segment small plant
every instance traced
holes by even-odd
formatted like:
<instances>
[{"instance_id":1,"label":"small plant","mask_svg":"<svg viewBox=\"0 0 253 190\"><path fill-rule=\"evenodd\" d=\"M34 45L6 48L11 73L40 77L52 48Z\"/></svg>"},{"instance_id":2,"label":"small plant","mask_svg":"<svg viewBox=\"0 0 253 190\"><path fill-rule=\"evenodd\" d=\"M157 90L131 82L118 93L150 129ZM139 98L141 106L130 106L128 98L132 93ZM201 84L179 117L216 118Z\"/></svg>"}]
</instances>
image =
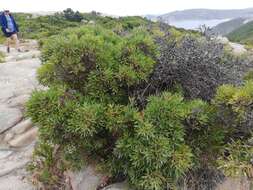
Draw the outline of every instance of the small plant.
<instances>
[{"instance_id":1,"label":"small plant","mask_svg":"<svg viewBox=\"0 0 253 190\"><path fill-rule=\"evenodd\" d=\"M248 139L251 134L252 130L252 127L251 121L253 109L251 105L253 97L253 82L251 81L247 81L243 86L239 87L239 88L232 85L224 85L222 86L217 90L217 94L214 100L214 102L218 110L216 111L221 114L223 114L218 116L220 120L220 122L227 126L233 133L244 133L243 137Z\"/></svg>"},{"instance_id":2,"label":"small plant","mask_svg":"<svg viewBox=\"0 0 253 190\"><path fill-rule=\"evenodd\" d=\"M0 53L0 63L3 63L4 61L4 59L5 55L1 52Z\"/></svg>"},{"instance_id":3,"label":"small plant","mask_svg":"<svg viewBox=\"0 0 253 190\"><path fill-rule=\"evenodd\" d=\"M245 75L244 78L244 80L248 81L246 80L253 80L253 70L248 71Z\"/></svg>"},{"instance_id":4,"label":"small plant","mask_svg":"<svg viewBox=\"0 0 253 190\"><path fill-rule=\"evenodd\" d=\"M252 178L253 176L253 168L252 164L253 154L253 146L248 144L238 141L236 142L231 142L224 150L223 156L219 158L218 163L220 165L220 169L224 171L227 176L238 177L245 177Z\"/></svg>"},{"instance_id":5,"label":"small plant","mask_svg":"<svg viewBox=\"0 0 253 190\"><path fill-rule=\"evenodd\" d=\"M252 177L252 162L253 150L252 144L248 142L252 137L252 116L253 108L252 110L253 90L253 85L252 81L247 81L244 85L239 88L231 85L225 85L219 88L216 96L214 100L215 105L217 110L216 122L223 126L226 132L226 137L228 144L224 146L222 152L222 156L219 157L218 162L219 168L223 170L226 175L231 176L243 176Z\"/></svg>"}]
</instances>

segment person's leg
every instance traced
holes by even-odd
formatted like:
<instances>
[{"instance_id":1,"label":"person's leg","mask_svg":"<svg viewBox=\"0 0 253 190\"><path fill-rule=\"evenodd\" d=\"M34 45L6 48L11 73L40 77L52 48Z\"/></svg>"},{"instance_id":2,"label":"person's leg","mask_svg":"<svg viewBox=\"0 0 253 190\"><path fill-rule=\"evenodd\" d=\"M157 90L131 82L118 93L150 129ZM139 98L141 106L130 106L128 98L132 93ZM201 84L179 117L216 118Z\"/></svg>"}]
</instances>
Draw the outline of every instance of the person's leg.
<instances>
[{"instance_id":1,"label":"person's leg","mask_svg":"<svg viewBox=\"0 0 253 190\"><path fill-rule=\"evenodd\" d=\"M7 37L6 41L7 51L9 54L10 52L10 47L11 41L11 37Z\"/></svg>"},{"instance_id":2,"label":"person's leg","mask_svg":"<svg viewBox=\"0 0 253 190\"><path fill-rule=\"evenodd\" d=\"M19 40L17 34L13 34L11 37L14 41L16 50L20 51L19 42Z\"/></svg>"}]
</instances>

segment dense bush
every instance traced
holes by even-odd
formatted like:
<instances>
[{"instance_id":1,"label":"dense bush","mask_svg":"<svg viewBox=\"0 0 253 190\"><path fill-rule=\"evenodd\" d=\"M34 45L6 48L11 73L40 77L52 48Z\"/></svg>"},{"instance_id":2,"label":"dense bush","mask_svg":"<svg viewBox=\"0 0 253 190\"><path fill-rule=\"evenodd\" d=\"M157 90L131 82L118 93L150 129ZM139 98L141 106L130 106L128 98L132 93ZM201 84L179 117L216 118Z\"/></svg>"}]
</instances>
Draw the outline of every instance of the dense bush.
<instances>
[{"instance_id":1,"label":"dense bush","mask_svg":"<svg viewBox=\"0 0 253 190\"><path fill-rule=\"evenodd\" d=\"M188 189L201 190L214 188L216 183L222 181L223 173L230 174L234 172L247 172L247 176L251 176L251 165L252 151L248 142L252 136L252 118L253 84L250 80L240 87L229 85L219 86L225 83L231 83L242 84L242 80L233 78L228 72L231 65L226 65L227 61L235 58L225 57L222 45L198 37L183 37L184 32L164 27L160 29L156 25L145 29L145 27L135 28L125 33L113 32L97 26L82 27L74 29L67 29L58 36L54 36L45 41L42 52L43 65L38 72L38 77L41 84L50 87L45 91L35 91L27 104L27 114L40 129L40 141L36 152L37 156L32 164L33 171L39 174L38 180L46 184L49 189L54 188L56 183L62 182L64 170L71 168L80 169L86 163L95 162L103 172L115 179L126 179L136 188L142 190L158 190L179 188L185 182Z\"/></svg>"},{"instance_id":2,"label":"dense bush","mask_svg":"<svg viewBox=\"0 0 253 190\"><path fill-rule=\"evenodd\" d=\"M160 52L159 63L155 67L155 69L148 81L141 84L133 89L132 94L136 99L139 106L145 106L145 103L148 96L154 94L158 94L165 90L172 90L179 87L183 90L184 96L191 99L198 98L209 101L214 97L217 87L223 84L235 84L237 85L242 84L243 78L246 72L253 67L253 64L250 60L238 58L225 51L223 45L218 43L215 41L207 41L206 39L189 35L181 37L172 33L165 38L164 37L157 40Z\"/></svg>"},{"instance_id":3,"label":"dense bush","mask_svg":"<svg viewBox=\"0 0 253 190\"><path fill-rule=\"evenodd\" d=\"M224 127L226 134L225 138L227 143L222 152L223 155L220 157L218 162L221 169L223 169L225 173L231 176L245 176L252 177L252 160L253 156L252 145L249 140L252 139L252 113L253 109L252 105L253 95L253 82L248 80L243 86L239 87L235 87L230 85L226 85L219 88L216 96L214 100L215 105L217 110L216 122Z\"/></svg>"},{"instance_id":4,"label":"dense bush","mask_svg":"<svg viewBox=\"0 0 253 190\"><path fill-rule=\"evenodd\" d=\"M63 13L64 18L65 18L70 21L74 21L79 22L83 19L83 17L80 12L76 11L75 13L71 8L69 8L63 11Z\"/></svg>"},{"instance_id":5,"label":"dense bush","mask_svg":"<svg viewBox=\"0 0 253 190\"><path fill-rule=\"evenodd\" d=\"M128 102L128 88L146 79L152 71L155 63L156 53L156 47L152 38L144 31L140 29L134 31L123 38L113 33L98 27L86 27L82 28L68 30L61 36L54 38L47 43L45 43L42 59L46 63L39 71L39 79L42 84L47 85L64 84L69 88L77 91L96 99L100 99L102 101L109 101L125 103Z\"/></svg>"},{"instance_id":6,"label":"dense bush","mask_svg":"<svg viewBox=\"0 0 253 190\"><path fill-rule=\"evenodd\" d=\"M226 125L234 130L233 133L240 135L244 137L250 136L252 131L252 114L253 109L252 104L253 93L252 95L253 89L253 82L251 81L247 81L244 86L240 87L235 87L231 85L228 85L220 87L214 100L216 105L218 108L221 113L222 111L222 116L220 113L220 120Z\"/></svg>"},{"instance_id":7,"label":"dense bush","mask_svg":"<svg viewBox=\"0 0 253 190\"><path fill-rule=\"evenodd\" d=\"M182 96L178 94L164 93L159 97L150 97L147 105L144 111L142 120L138 122L131 133L126 133L122 138L118 140L115 151L118 159L123 160L123 168L119 171L125 171L131 183L140 189L152 189L157 190L175 187L178 179L184 175L193 165L194 154L192 152L191 147L187 145L186 138L186 126L184 121L193 117L195 109L202 109L204 103L200 101L185 102ZM194 120L201 123L202 115L198 113Z\"/></svg>"},{"instance_id":8,"label":"dense bush","mask_svg":"<svg viewBox=\"0 0 253 190\"><path fill-rule=\"evenodd\" d=\"M185 102L182 96L175 94L165 93L160 97L152 97L143 113L139 113L137 110L130 106L108 105L91 101L76 94L74 95L69 92L53 88L45 92L37 92L33 94L27 106L28 110L27 114L32 117L33 121L40 126L40 139L48 144L60 145L63 151L60 155L74 167L80 167L82 155L85 155L88 162L91 158L98 160L113 176L123 175L128 177L129 182L140 189L161 189L174 186L182 175L189 170L193 164L193 155L191 149L186 143L184 139L186 130L184 120L189 119L194 120L199 123L204 121L203 115L194 113L194 110L199 109L204 106L201 101Z\"/></svg>"}]
</instances>

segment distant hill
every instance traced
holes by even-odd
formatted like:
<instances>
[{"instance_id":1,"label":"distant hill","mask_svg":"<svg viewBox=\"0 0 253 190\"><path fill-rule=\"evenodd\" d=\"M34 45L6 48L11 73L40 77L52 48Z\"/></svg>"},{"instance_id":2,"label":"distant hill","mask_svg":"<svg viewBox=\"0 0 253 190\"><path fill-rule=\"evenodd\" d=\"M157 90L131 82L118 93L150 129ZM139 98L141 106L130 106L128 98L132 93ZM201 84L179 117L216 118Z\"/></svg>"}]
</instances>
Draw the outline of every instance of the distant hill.
<instances>
[{"instance_id":1,"label":"distant hill","mask_svg":"<svg viewBox=\"0 0 253 190\"><path fill-rule=\"evenodd\" d=\"M205 20L224 19L229 19L241 17L252 17L253 15L253 8L248 8L248 9L228 10L220 10L200 9L194 9L179 11L172 12L167 14L161 15L158 18L163 21L168 22L178 21L183 20Z\"/></svg>"},{"instance_id":2,"label":"distant hill","mask_svg":"<svg viewBox=\"0 0 253 190\"><path fill-rule=\"evenodd\" d=\"M221 23L227 22L228 21L232 19L245 18L253 18L253 8L248 8L248 9L226 10L222 10L200 9L193 9L180 11L176 11L169 13L157 16L155 15L146 15L145 17L150 20L154 21L158 20L169 24L180 28L191 29L196 29L201 25L205 25L210 27L214 27ZM224 25L224 31L223 29L223 25L217 28L217 31L227 34L228 33L235 29L233 26L239 27L243 24L244 20L236 20L231 23L228 23Z\"/></svg>"},{"instance_id":3,"label":"distant hill","mask_svg":"<svg viewBox=\"0 0 253 190\"><path fill-rule=\"evenodd\" d=\"M216 26L212 28L213 32L215 32L217 34L222 35L226 35L235 30L239 28L247 22L247 18L236 18L219 24Z\"/></svg>"},{"instance_id":4,"label":"distant hill","mask_svg":"<svg viewBox=\"0 0 253 190\"><path fill-rule=\"evenodd\" d=\"M253 45L253 21L249 22L245 24L233 31L228 34L227 36L229 40L241 43Z\"/></svg>"}]
</instances>

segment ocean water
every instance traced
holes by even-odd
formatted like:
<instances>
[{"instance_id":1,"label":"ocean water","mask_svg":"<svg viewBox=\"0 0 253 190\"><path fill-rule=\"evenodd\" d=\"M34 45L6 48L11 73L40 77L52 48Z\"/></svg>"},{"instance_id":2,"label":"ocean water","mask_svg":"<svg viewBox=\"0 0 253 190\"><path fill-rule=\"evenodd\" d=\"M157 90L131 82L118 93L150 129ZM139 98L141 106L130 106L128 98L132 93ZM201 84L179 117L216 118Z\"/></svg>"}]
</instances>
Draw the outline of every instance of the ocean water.
<instances>
[{"instance_id":1,"label":"ocean water","mask_svg":"<svg viewBox=\"0 0 253 190\"><path fill-rule=\"evenodd\" d=\"M213 20L187 20L175 21L169 22L170 25L180 28L188 29L192 29L195 30L199 28L199 26L204 25L208 26L209 27L213 27L223 22L225 22L231 19L215 19Z\"/></svg>"}]
</instances>

